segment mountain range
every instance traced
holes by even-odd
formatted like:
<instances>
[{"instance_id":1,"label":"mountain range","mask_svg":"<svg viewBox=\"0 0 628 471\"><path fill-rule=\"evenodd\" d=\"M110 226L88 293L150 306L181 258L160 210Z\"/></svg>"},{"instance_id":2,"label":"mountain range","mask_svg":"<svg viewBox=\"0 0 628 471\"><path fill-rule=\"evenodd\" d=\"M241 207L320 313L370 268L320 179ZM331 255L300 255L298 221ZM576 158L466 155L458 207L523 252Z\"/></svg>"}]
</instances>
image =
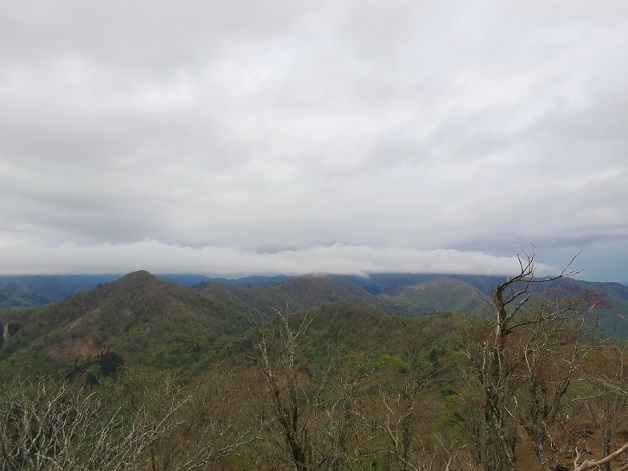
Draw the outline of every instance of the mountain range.
<instances>
[{"instance_id":1,"label":"mountain range","mask_svg":"<svg viewBox=\"0 0 628 471\"><path fill-rule=\"evenodd\" d=\"M231 349L246 350L247 331L274 317L277 310L284 312L315 311L320 312L356 312L408 318L461 313L482 318L490 313L490 293L504 277L456 275L377 275L367 278L315 275L234 280L228 281L187 276L186 281L202 281L190 287L140 270L121 277L109 276L4 277L0 282L4 310L0 312L0 377L24 368L44 372L62 369L79 371L93 368L102 352L112 352L124 359L152 366L194 369L200 367L213 356L223 355ZM549 284L551 288L583 291L596 290L609 304L598 311L600 331L613 336L628 337L628 287L615 283L595 283L571 279L562 279Z\"/></svg>"}]
</instances>

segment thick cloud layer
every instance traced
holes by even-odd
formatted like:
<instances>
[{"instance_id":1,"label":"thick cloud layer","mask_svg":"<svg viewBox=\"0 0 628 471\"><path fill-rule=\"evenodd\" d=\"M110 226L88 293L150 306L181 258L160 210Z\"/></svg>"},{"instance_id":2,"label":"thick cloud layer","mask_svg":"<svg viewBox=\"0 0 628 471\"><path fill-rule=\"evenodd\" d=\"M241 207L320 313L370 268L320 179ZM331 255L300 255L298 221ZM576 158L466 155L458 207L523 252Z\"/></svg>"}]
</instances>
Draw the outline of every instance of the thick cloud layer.
<instances>
[{"instance_id":1,"label":"thick cloud layer","mask_svg":"<svg viewBox=\"0 0 628 471\"><path fill-rule=\"evenodd\" d=\"M628 4L622 1L522 2L403 1L133 2L4 2L0 7L0 273L121 272L141 268L162 272L202 272L215 274L408 271L507 273L517 268L515 255L535 243L541 260L558 268L582 250L578 263L589 279L628 281L628 63Z\"/></svg>"}]
</instances>

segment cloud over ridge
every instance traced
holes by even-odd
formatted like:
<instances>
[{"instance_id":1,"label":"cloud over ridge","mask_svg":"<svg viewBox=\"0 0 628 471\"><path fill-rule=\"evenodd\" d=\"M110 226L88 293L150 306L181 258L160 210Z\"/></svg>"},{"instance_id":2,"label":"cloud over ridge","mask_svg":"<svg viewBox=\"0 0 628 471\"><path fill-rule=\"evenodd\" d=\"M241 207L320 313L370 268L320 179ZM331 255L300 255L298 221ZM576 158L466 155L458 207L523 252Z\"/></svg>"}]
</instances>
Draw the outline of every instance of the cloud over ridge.
<instances>
[{"instance_id":1,"label":"cloud over ridge","mask_svg":"<svg viewBox=\"0 0 628 471\"><path fill-rule=\"evenodd\" d=\"M156 240L147 239L133 243L82 245L69 243L56 247L39 248L35 250L30 246L4 248L0 249L0 257L3 261L0 274L110 273L122 273L143 269L157 273L198 273L214 275L238 276L245 274L277 274L296 275L319 273L361 275L380 273L407 273L484 274L502 275L515 273L518 265L515 257L499 257L477 252L466 252L450 249L443 249L430 251L392 248L379 249L367 246L348 246L341 244L329 246L315 246L272 252L259 252L233 247L204 246L196 248L185 246L164 244ZM541 271L552 270L551 266L539 265Z\"/></svg>"}]
</instances>

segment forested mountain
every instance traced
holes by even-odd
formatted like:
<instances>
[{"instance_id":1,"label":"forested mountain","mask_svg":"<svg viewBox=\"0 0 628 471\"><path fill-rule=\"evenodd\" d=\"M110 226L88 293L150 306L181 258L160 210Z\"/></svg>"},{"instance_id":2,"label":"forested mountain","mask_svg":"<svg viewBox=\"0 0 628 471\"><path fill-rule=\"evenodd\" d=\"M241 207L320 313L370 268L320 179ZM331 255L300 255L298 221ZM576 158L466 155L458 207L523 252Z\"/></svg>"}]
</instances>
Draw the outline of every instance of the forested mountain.
<instances>
[{"instance_id":1,"label":"forested mountain","mask_svg":"<svg viewBox=\"0 0 628 471\"><path fill-rule=\"evenodd\" d=\"M0 469L46 469L53 458L59 469L241 470L348 470L397 471L439 469L466 471L549 469L569 469L578 450L588 449L597 456L608 454L611 446L628 436L626 376L621 366L627 361L625 343L602 341L583 320L593 303L610 302L598 313L615 334L624 329L628 288L622 285L562 279L538 284L526 284L528 274L504 288L496 300L490 296L505 278L476 276L383 275L357 280L346 277L317 276L229 281L209 280L189 287L140 270L41 307L0 311L0 440L4 458Z\"/></svg>"},{"instance_id":2,"label":"forested mountain","mask_svg":"<svg viewBox=\"0 0 628 471\"><path fill-rule=\"evenodd\" d=\"M434 314L448 312L473 314L479 316L485 316L490 312L489 297L478 289L463 281L449 277L436 277L427 281L413 285L401 287L389 294L381 294L380 297L398 305L405 305L410 310L414 310L422 314Z\"/></svg>"},{"instance_id":3,"label":"forested mountain","mask_svg":"<svg viewBox=\"0 0 628 471\"><path fill-rule=\"evenodd\" d=\"M78 359L77 368L82 367L80 360L96 358L102 351L110 351L143 364L164 367L191 366L201 361L214 343L253 325L251 317L229 305L199 294L191 289L144 272L135 272L111 282L36 309L6 312L0 319L4 325L20 326L15 335L4 339L4 345L0 350L0 375L23 368L48 372L67 367Z\"/></svg>"},{"instance_id":4,"label":"forested mountain","mask_svg":"<svg viewBox=\"0 0 628 471\"><path fill-rule=\"evenodd\" d=\"M28 308L60 300L65 297L93 287L99 284L114 280L120 275L21 275L19 276L0 276L0 311L15 308Z\"/></svg>"},{"instance_id":5,"label":"forested mountain","mask_svg":"<svg viewBox=\"0 0 628 471\"><path fill-rule=\"evenodd\" d=\"M186 287L142 271L132 273L113 281L38 308L0 312L0 324L6 327L6 335L0 339L0 376L21 367L48 373L63 368L90 368L91 363L85 365L83 360L93 360L104 351L114 352L123 358L149 366L191 368L199 365L222 347L231 337L241 335L248 329L276 315L278 309L285 313L316 309L331 303L345 302L355 306L384 309L393 312L398 309L395 304L376 297L353 284L323 276L305 276L275 282L249 283L231 286L215 282L206 282L194 287Z\"/></svg>"},{"instance_id":6,"label":"forested mountain","mask_svg":"<svg viewBox=\"0 0 628 471\"><path fill-rule=\"evenodd\" d=\"M386 312L394 312L397 308L396 304L375 296L352 283L325 276L310 275L290 278L278 281L266 281L254 283L248 282L229 285L214 281L203 283L194 287L195 290L208 296L228 302L234 303L258 319L263 319L274 316L277 309L287 312L295 312L319 307L324 304L344 301L357 305L378 308Z\"/></svg>"},{"instance_id":7,"label":"forested mountain","mask_svg":"<svg viewBox=\"0 0 628 471\"><path fill-rule=\"evenodd\" d=\"M14 374L16 369L27 368L44 372L56 371L60 368L91 369L97 356L105 351L112 352L124 359L149 366L187 368L198 368L235 338L240 337L249 329L275 317L278 311L288 313L318 310L328 305L341 302L376 310L390 315L419 316L455 313L485 318L491 314L490 285L498 280L493 277L430 277L426 275L375 276L370 290L380 291L380 295L374 295L349 280L326 276L305 276L289 278L249 280L230 284L211 281L188 287L141 271L132 273L53 303L37 308L0 312L0 323L3 327L3 334L0 338L0 375ZM599 318L599 331L620 337L628 335L628 287L611 283L590 283L568 279L561 279L544 285L548 293L587 293L592 289L601 293L608 304L594 312ZM535 285L530 287L531 294L538 290Z\"/></svg>"},{"instance_id":8,"label":"forested mountain","mask_svg":"<svg viewBox=\"0 0 628 471\"><path fill-rule=\"evenodd\" d=\"M489 311L487 303L494 288L503 281L505 277L473 275L376 274L366 278L346 276L249 277L240 279L211 279L197 275L159 275L163 279L167 279L192 288L205 296L226 304L259 320L273 315L276 309L291 311L315 308L329 302L346 301L359 305L373 307L389 314L408 315L423 315L447 312L464 313L483 316ZM114 275L79 275L67 276L42 276L0 277L0 312L13 309L30 308L60 300L67 296L115 279ZM605 299L607 304L598 310L600 330L606 334L622 337L628 336L628 287L617 283L590 282L565 278L549 284L552 289L595 291Z\"/></svg>"}]
</instances>

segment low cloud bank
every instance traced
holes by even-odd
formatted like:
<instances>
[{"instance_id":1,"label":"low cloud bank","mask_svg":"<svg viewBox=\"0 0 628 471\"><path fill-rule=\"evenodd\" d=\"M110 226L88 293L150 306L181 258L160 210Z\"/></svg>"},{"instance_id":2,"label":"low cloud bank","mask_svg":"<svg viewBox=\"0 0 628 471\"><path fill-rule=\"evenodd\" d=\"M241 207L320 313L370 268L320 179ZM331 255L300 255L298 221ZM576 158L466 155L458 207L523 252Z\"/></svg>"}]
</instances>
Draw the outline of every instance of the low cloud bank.
<instances>
[{"instance_id":1,"label":"low cloud bank","mask_svg":"<svg viewBox=\"0 0 628 471\"><path fill-rule=\"evenodd\" d=\"M509 257L495 256L476 251L463 251L451 249L423 250L400 248L378 248L362 245L317 245L299 249L262 252L235 247L213 246L194 247L166 244L152 238L132 243L85 245L69 243L53 247L16 245L0 247L0 275L30 274L109 273L125 273L136 270L144 269L154 273L193 273L228 276L285 274L296 275L311 273L323 273L365 275L372 273L431 273L505 275L516 273L519 266L516 256ZM556 271L555 267L539 264L537 274L548 274Z\"/></svg>"}]
</instances>

